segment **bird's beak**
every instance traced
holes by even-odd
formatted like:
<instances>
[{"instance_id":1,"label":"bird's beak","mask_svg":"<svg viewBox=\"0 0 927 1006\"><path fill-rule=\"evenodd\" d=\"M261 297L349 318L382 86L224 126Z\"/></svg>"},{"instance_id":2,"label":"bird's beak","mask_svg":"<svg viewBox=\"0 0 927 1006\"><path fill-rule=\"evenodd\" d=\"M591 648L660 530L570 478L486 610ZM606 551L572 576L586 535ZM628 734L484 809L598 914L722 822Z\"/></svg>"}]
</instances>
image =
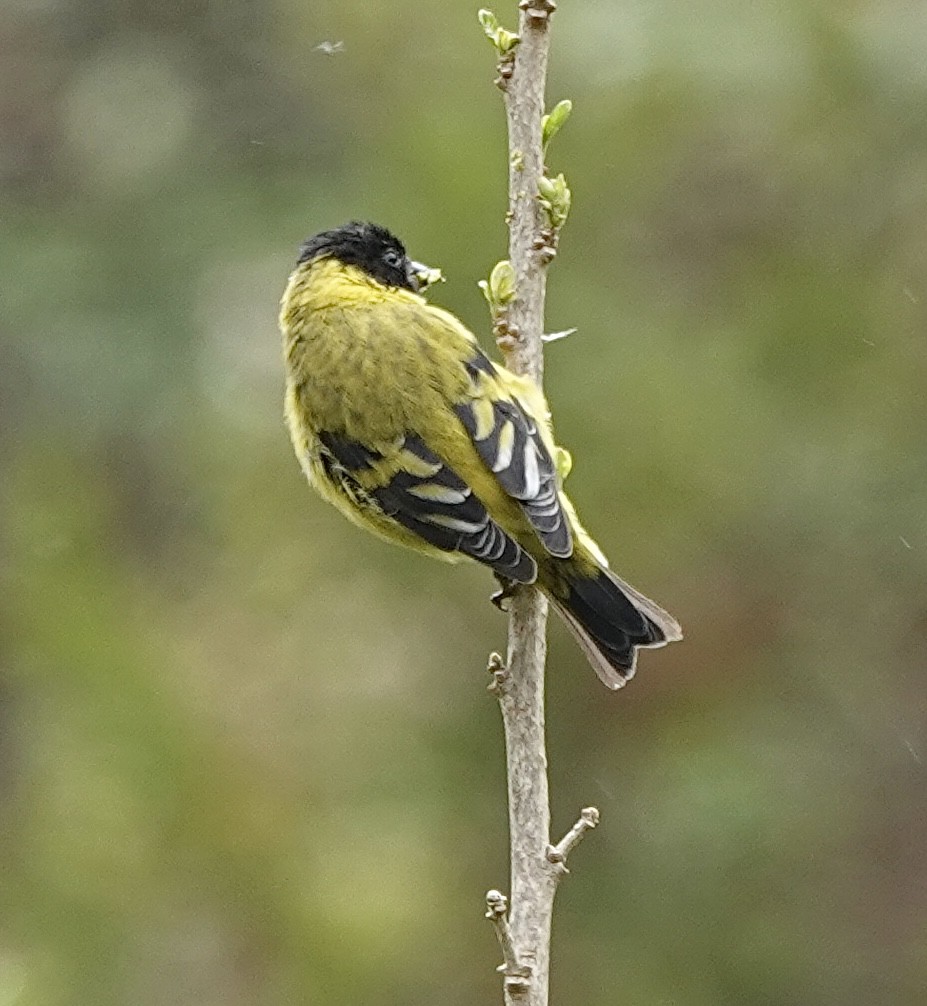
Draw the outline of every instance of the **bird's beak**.
<instances>
[{"instance_id":1,"label":"bird's beak","mask_svg":"<svg viewBox=\"0 0 927 1006\"><path fill-rule=\"evenodd\" d=\"M443 282L445 278L440 269L432 268L422 263L410 260L408 270L410 282L415 292L421 293L436 282Z\"/></svg>"}]
</instances>

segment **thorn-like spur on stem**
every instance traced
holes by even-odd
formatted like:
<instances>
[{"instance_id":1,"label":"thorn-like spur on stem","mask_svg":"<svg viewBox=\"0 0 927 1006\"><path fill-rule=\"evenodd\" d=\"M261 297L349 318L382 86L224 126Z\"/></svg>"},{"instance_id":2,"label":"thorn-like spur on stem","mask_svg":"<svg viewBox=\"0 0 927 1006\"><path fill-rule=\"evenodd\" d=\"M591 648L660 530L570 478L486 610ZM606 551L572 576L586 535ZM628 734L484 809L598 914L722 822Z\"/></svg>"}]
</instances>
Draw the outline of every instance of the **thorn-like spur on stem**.
<instances>
[{"instance_id":1,"label":"thorn-like spur on stem","mask_svg":"<svg viewBox=\"0 0 927 1006\"><path fill-rule=\"evenodd\" d=\"M512 939L508 921L508 898L497 890L489 890L486 895L487 910L485 916L493 924L503 955L504 963L498 970L505 975L505 985L508 991L515 994L527 991L530 987L531 968L521 963Z\"/></svg>"},{"instance_id":2,"label":"thorn-like spur on stem","mask_svg":"<svg viewBox=\"0 0 927 1006\"><path fill-rule=\"evenodd\" d=\"M546 343L560 340L576 333L578 329L575 327L570 327L570 328L563 330L547 333L543 333L541 336L542 341Z\"/></svg>"},{"instance_id":3,"label":"thorn-like spur on stem","mask_svg":"<svg viewBox=\"0 0 927 1006\"><path fill-rule=\"evenodd\" d=\"M552 864L560 865L564 873L569 872L565 865L566 858L572 850L581 840L586 832L594 828L598 825L600 818L598 809L594 807L587 807L582 810L579 818L560 842L555 846L548 846L546 853L547 860Z\"/></svg>"}]
</instances>

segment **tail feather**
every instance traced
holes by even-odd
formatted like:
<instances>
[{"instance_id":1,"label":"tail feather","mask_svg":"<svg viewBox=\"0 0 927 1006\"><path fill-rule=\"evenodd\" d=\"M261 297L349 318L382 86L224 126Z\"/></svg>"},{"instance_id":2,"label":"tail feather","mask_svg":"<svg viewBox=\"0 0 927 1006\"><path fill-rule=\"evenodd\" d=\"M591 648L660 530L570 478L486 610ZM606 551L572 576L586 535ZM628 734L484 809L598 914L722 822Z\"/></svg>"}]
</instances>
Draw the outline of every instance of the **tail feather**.
<instances>
[{"instance_id":1,"label":"tail feather","mask_svg":"<svg viewBox=\"0 0 927 1006\"><path fill-rule=\"evenodd\" d=\"M591 575L578 573L566 576L566 596L551 595L551 601L573 634L601 680L611 689L620 688L634 675L637 649L659 647L682 638L682 631L675 619L651 600L608 570L601 568Z\"/></svg>"}]
</instances>

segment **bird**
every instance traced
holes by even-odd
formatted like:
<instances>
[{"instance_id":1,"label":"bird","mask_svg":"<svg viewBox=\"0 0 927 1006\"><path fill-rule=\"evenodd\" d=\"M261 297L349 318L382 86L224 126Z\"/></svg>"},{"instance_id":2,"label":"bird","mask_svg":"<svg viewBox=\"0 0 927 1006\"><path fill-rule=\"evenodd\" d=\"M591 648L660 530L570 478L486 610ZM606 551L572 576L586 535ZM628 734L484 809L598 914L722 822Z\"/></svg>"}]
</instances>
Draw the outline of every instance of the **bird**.
<instances>
[{"instance_id":1,"label":"bird","mask_svg":"<svg viewBox=\"0 0 927 1006\"><path fill-rule=\"evenodd\" d=\"M313 235L303 243L283 294L279 316L285 372L285 418L295 453L311 486L351 521L383 538L445 561L472 560L489 568L504 587L499 596L509 596L522 585L534 585L548 596L604 685L620 689L635 673L637 652L683 638L679 624L670 614L611 571L603 553L583 527L561 484L569 458L554 442L548 406L538 385L492 360L458 317L424 299L425 280L434 273L408 256L402 242L383 226L358 220Z\"/></svg>"}]
</instances>

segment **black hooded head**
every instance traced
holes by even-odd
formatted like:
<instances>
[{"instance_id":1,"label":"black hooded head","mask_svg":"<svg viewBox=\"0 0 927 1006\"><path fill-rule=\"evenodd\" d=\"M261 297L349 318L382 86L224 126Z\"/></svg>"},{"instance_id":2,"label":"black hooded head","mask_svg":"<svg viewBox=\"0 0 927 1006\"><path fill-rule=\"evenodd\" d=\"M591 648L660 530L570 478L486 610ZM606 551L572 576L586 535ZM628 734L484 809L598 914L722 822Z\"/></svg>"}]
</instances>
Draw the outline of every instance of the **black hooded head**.
<instances>
[{"instance_id":1,"label":"black hooded head","mask_svg":"<svg viewBox=\"0 0 927 1006\"><path fill-rule=\"evenodd\" d=\"M379 282L389 286L402 288L416 292L419 288L414 265L407 256L403 244L385 228L368 222L352 221L340 227L317 234L305 241L300 248L298 265L322 258L333 258L345 265L356 266Z\"/></svg>"}]
</instances>

